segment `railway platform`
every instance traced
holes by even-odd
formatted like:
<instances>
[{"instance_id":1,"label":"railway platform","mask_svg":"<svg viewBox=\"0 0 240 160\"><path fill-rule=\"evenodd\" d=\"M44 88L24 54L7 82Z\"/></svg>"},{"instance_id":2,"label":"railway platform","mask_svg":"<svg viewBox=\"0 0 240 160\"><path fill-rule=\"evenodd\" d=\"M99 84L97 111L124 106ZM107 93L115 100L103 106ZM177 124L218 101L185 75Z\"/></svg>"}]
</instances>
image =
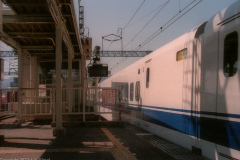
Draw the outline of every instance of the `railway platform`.
<instances>
[{"instance_id":1,"label":"railway platform","mask_svg":"<svg viewBox=\"0 0 240 160\"><path fill-rule=\"evenodd\" d=\"M0 129L0 135L4 136L4 140L1 142L0 149L0 159L35 160L42 160L46 159L50 160L81 159L93 160L97 159L112 160L133 160L160 159L164 160L175 159L194 159L201 160L205 158L196 155L187 150L180 147L156 136L137 127L127 123L119 124L115 126L112 124L107 126L105 122L88 123L87 125L74 125L76 126L69 125L65 127L65 136L59 137L53 137L53 128L51 125L39 124L35 124L31 122L27 122L19 128Z\"/></svg>"}]
</instances>

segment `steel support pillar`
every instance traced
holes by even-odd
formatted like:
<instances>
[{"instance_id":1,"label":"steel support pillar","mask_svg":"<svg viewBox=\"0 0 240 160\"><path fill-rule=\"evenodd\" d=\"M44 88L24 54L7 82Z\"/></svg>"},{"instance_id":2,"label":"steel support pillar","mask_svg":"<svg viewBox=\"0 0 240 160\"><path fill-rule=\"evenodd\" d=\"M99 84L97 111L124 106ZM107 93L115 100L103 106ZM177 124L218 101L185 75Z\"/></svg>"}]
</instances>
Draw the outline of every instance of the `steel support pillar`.
<instances>
[{"instance_id":1,"label":"steel support pillar","mask_svg":"<svg viewBox=\"0 0 240 160\"><path fill-rule=\"evenodd\" d=\"M2 1L0 1L0 33L2 33L3 29L3 8Z\"/></svg>"},{"instance_id":2,"label":"steel support pillar","mask_svg":"<svg viewBox=\"0 0 240 160\"><path fill-rule=\"evenodd\" d=\"M68 105L67 103L69 111L70 112L72 112L72 105L73 103L72 104L73 98L72 100L73 95L72 97L73 92L72 87L73 89L72 73L72 52L73 52L69 47L68 50L68 89L69 87L68 92Z\"/></svg>"},{"instance_id":3,"label":"steel support pillar","mask_svg":"<svg viewBox=\"0 0 240 160\"><path fill-rule=\"evenodd\" d=\"M29 58L25 56L25 54L22 49L21 66L22 71L21 74L21 88L31 88L30 83L31 85L31 62ZM30 90L25 90L23 91L22 92L22 97L24 96L28 97L32 97L33 96L33 92ZM33 102L30 100L33 100L28 98L23 101L22 99L22 103L27 102Z\"/></svg>"},{"instance_id":4,"label":"steel support pillar","mask_svg":"<svg viewBox=\"0 0 240 160\"><path fill-rule=\"evenodd\" d=\"M30 88L33 88L37 90L35 90L30 94L34 97L38 97L39 93L38 95L39 91L36 89L39 88L38 77L38 61L37 56L33 56L31 57L30 58Z\"/></svg>"},{"instance_id":5,"label":"steel support pillar","mask_svg":"<svg viewBox=\"0 0 240 160\"><path fill-rule=\"evenodd\" d=\"M22 49L17 49L18 55L18 118L17 116L18 120L18 123L21 123L22 121L22 74L23 76L22 68L23 64L22 63L23 56Z\"/></svg>"},{"instance_id":6,"label":"steel support pillar","mask_svg":"<svg viewBox=\"0 0 240 160\"><path fill-rule=\"evenodd\" d=\"M85 87L86 72L86 59L85 55L82 55L81 58L81 69L80 67L81 73L81 87Z\"/></svg>"},{"instance_id":7,"label":"steel support pillar","mask_svg":"<svg viewBox=\"0 0 240 160\"><path fill-rule=\"evenodd\" d=\"M64 130L62 126L62 79L61 74L62 56L62 42L63 34L62 27L60 23L59 22L56 26L56 54L55 52L56 58L56 69L55 67L56 73L56 107L56 127L53 132L53 135L56 136L60 136L64 135Z\"/></svg>"},{"instance_id":8,"label":"steel support pillar","mask_svg":"<svg viewBox=\"0 0 240 160\"><path fill-rule=\"evenodd\" d=\"M81 57L81 61L80 65L81 63L80 67L81 65L80 69L80 73L81 77L80 75L81 81L81 88L84 88L85 86L86 72L86 59L85 55L82 55ZM83 89L81 92L81 104L83 104L83 99L84 101L83 94L84 96L83 91Z\"/></svg>"},{"instance_id":9,"label":"steel support pillar","mask_svg":"<svg viewBox=\"0 0 240 160\"><path fill-rule=\"evenodd\" d=\"M22 88L28 88L32 87L30 85L31 75L31 71L30 66L31 68L31 63L30 58L26 57L23 51L21 52L23 52L22 55L22 61L21 59L22 65Z\"/></svg>"},{"instance_id":10,"label":"steel support pillar","mask_svg":"<svg viewBox=\"0 0 240 160\"><path fill-rule=\"evenodd\" d=\"M94 110L95 112L99 112L98 98L98 77L95 77L95 101Z\"/></svg>"}]
</instances>

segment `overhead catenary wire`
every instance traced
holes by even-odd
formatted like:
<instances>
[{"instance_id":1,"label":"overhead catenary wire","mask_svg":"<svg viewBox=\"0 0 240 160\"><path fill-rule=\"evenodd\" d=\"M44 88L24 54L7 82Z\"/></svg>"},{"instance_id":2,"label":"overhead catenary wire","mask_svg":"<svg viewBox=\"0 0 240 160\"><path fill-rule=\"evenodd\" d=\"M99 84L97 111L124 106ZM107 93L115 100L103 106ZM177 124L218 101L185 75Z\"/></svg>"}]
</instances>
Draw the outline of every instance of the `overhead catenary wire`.
<instances>
[{"instance_id":1,"label":"overhead catenary wire","mask_svg":"<svg viewBox=\"0 0 240 160\"><path fill-rule=\"evenodd\" d=\"M172 17L169 21L162 26L163 27L164 27L169 23L180 14L182 14L180 13L186 9L196 1L198 0L194 0L191 2L181 10L179 10L179 12ZM199 0L201 1L203 0ZM192 9L191 7L190 9Z\"/></svg>"},{"instance_id":2,"label":"overhead catenary wire","mask_svg":"<svg viewBox=\"0 0 240 160\"><path fill-rule=\"evenodd\" d=\"M186 12L183 13L181 12L185 10L196 1L198 0L194 0L191 2L185 7L181 10L168 21L161 27L155 32L146 40L134 50L136 51L138 50L147 44L157 36L173 24L182 17L195 7L199 4L202 0L199 1L186 11ZM125 61L128 57L124 58L126 59L123 59L120 61L115 65L110 69L113 69L115 68ZM182 13L183 14L179 16L178 18L177 16Z\"/></svg>"},{"instance_id":3,"label":"overhead catenary wire","mask_svg":"<svg viewBox=\"0 0 240 160\"><path fill-rule=\"evenodd\" d=\"M126 44L124 48L132 42L133 42L134 39L142 32L144 28L146 28L149 23L161 12L164 7L168 4L170 0L168 0L168 1L156 9L160 9L158 11L148 22L137 34L127 45ZM120 61L115 65L110 69L114 69L115 68L128 59L128 57L126 57L126 58ZM132 19L134 17L134 15L128 23L129 25L129 23ZM143 2L139 8L138 11L142 5L144 2ZM123 28L125 29L127 25Z\"/></svg>"},{"instance_id":4,"label":"overhead catenary wire","mask_svg":"<svg viewBox=\"0 0 240 160\"><path fill-rule=\"evenodd\" d=\"M150 12L139 19L132 23L128 25L128 27L133 25L142 20L153 13L159 10L160 7L161 9L162 5L160 5L160 6Z\"/></svg>"},{"instance_id":5,"label":"overhead catenary wire","mask_svg":"<svg viewBox=\"0 0 240 160\"><path fill-rule=\"evenodd\" d=\"M125 29L132 20L137 13L143 5L145 1L145 0L141 3L141 4L137 10L130 19L127 23L123 28L122 31Z\"/></svg>"},{"instance_id":6,"label":"overhead catenary wire","mask_svg":"<svg viewBox=\"0 0 240 160\"><path fill-rule=\"evenodd\" d=\"M156 31L143 42L136 48L133 50L137 51L138 50L147 44L151 41L157 36L161 33L168 28L182 17L191 10L199 4L202 0L199 1L186 11L187 12L182 13L182 11L184 11L186 9L196 1L197 0L195 0L193 1L186 6L185 8L180 11L175 15L166 23ZM183 14L181 15L178 17L176 17L180 14Z\"/></svg>"},{"instance_id":7,"label":"overhead catenary wire","mask_svg":"<svg viewBox=\"0 0 240 160\"><path fill-rule=\"evenodd\" d=\"M123 28L122 31L123 33L123 31L128 25L132 20L140 9L142 7L146 0L143 0L143 1L136 11L127 23ZM115 40L111 41L110 46L109 44L108 51L110 47L114 41ZM113 58L109 60L108 63L114 59L115 58ZM118 34L119 29L117 32ZM127 59L126 57L125 61ZM113 67L115 68L114 65ZM121 61L121 63L122 63L122 62ZM118 64L118 63L117 62L117 64ZM111 69L112 69L112 68L111 67Z\"/></svg>"},{"instance_id":8,"label":"overhead catenary wire","mask_svg":"<svg viewBox=\"0 0 240 160\"><path fill-rule=\"evenodd\" d=\"M121 60L110 69L112 70L118 66L120 64L125 61L128 57L125 57Z\"/></svg>"},{"instance_id":9,"label":"overhead catenary wire","mask_svg":"<svg viewBox=\"0 0 240 160\"><path fill-rule=\"evenodd\" d=\"M197 0L194 0L190 3L185 7L183 7L185 8L181 10L175 15L166 23L155 32L148 38L135 49L136 52L138 50L147 44L157 36L169 27L183 16L197 5L202 1L203 0L201 0L197 3L191 8L179 17L176 20L175 18L180 14L183 12L181 11L183 11L196 1ZM165 26L173 20L174 18L175 20L169 25L166 27Z\"/></svg>"},{"instance_id":10,"label":"overhead catenary wire","mask_svg":"<svg viewBox=\"0 0 240 160\"><path fill-rule=\"evenodd\" d=\"M122 33L123 31L128 25L132 20L140 9L143 5L145 1L146 0L143 0L143 2L141 4L138 8L130 19L125 26L124 28L123 26ZM112 40L107 50L109 50L109 48L110 48L112 44L115 40ZM117 32L118 34L119 29ZM120 34L121 34L121 33L120 32Z\"/></svg>"},{"instance_id":11,"label":"overhead catenary wire","mask_svg":"<svg viewBox=\"0 0 240 160\"><path fill-rule=\"evenodd\" d=\"M151 24L150 23L162 10L169 2L171 0L169 0L162 5L161 6L157 13L144 25L141 29L132 39L132 40L127 43L124 47L125 48L140 34L147 26L147 25Z\"/></svg>"},{"instance_id":12,"label":"overhead catenary wire","mask_svg":"<svg viewBox=\"0 0 240 160\"><path fill-rule=\"evenodd\" d=\"M107 50L108 51L112 44L112 43L116 41L116 39L113 39L110 43ZM118 28L116 35L118 34L119 30Z\"/></svg>"}]
</instances>

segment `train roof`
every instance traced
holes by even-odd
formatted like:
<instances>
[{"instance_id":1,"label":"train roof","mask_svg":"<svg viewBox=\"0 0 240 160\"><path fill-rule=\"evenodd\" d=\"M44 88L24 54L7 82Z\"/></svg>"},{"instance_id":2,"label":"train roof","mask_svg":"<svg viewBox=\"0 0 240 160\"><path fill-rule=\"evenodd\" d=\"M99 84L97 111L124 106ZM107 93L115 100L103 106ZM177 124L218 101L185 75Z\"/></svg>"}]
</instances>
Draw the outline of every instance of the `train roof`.
<instances>
[{"instance_id":1,"label":"train roof","mask_svg":"<svg viewBox=\"0 0 240 160\"><path fill-rule=\"evenodd\" d=\"M204 36L207 37L216 33L219 31L219 27L224 24L230 21L235 18L240 16L240 1L238 1L236 2L222 10L216 14L211 17L207 23L205 29Z\"/></svg>"}]
</instances>

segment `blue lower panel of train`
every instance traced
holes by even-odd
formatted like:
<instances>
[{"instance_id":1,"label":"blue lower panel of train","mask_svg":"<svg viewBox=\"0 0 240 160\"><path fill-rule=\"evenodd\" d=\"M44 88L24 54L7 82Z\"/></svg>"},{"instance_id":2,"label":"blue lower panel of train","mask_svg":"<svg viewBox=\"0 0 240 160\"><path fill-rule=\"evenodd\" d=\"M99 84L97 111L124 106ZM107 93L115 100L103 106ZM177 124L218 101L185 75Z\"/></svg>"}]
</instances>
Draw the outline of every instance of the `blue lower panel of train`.
<instances>
[{"instance_id":1,"label":"blue lower panel of train","mask_svg":"<svg viewBox=\"0 0 240 160\"><path fill-rule=\"evenodd\" d=\"M166 109L165 111L153 110L146 108L153 108L146 106L142 106L143 108L128 107L126 108L123 107L122 112L125 114L127 114L151 123L165 127L173 130L199 138L205 140L227 147L240 151L240 122L231 121L211 118L204 117L203 113L198 112L190 114L192 113L186 110L172 109ZM214 115L214 113L209 113L205 112L204 115ZM229 117L227 114L221 116ZM181 113L171 113L177 111ZM154 107L155 109L160 107ZM183 114L187 112L189 114Z\"/></svg>"}]
</instances>

